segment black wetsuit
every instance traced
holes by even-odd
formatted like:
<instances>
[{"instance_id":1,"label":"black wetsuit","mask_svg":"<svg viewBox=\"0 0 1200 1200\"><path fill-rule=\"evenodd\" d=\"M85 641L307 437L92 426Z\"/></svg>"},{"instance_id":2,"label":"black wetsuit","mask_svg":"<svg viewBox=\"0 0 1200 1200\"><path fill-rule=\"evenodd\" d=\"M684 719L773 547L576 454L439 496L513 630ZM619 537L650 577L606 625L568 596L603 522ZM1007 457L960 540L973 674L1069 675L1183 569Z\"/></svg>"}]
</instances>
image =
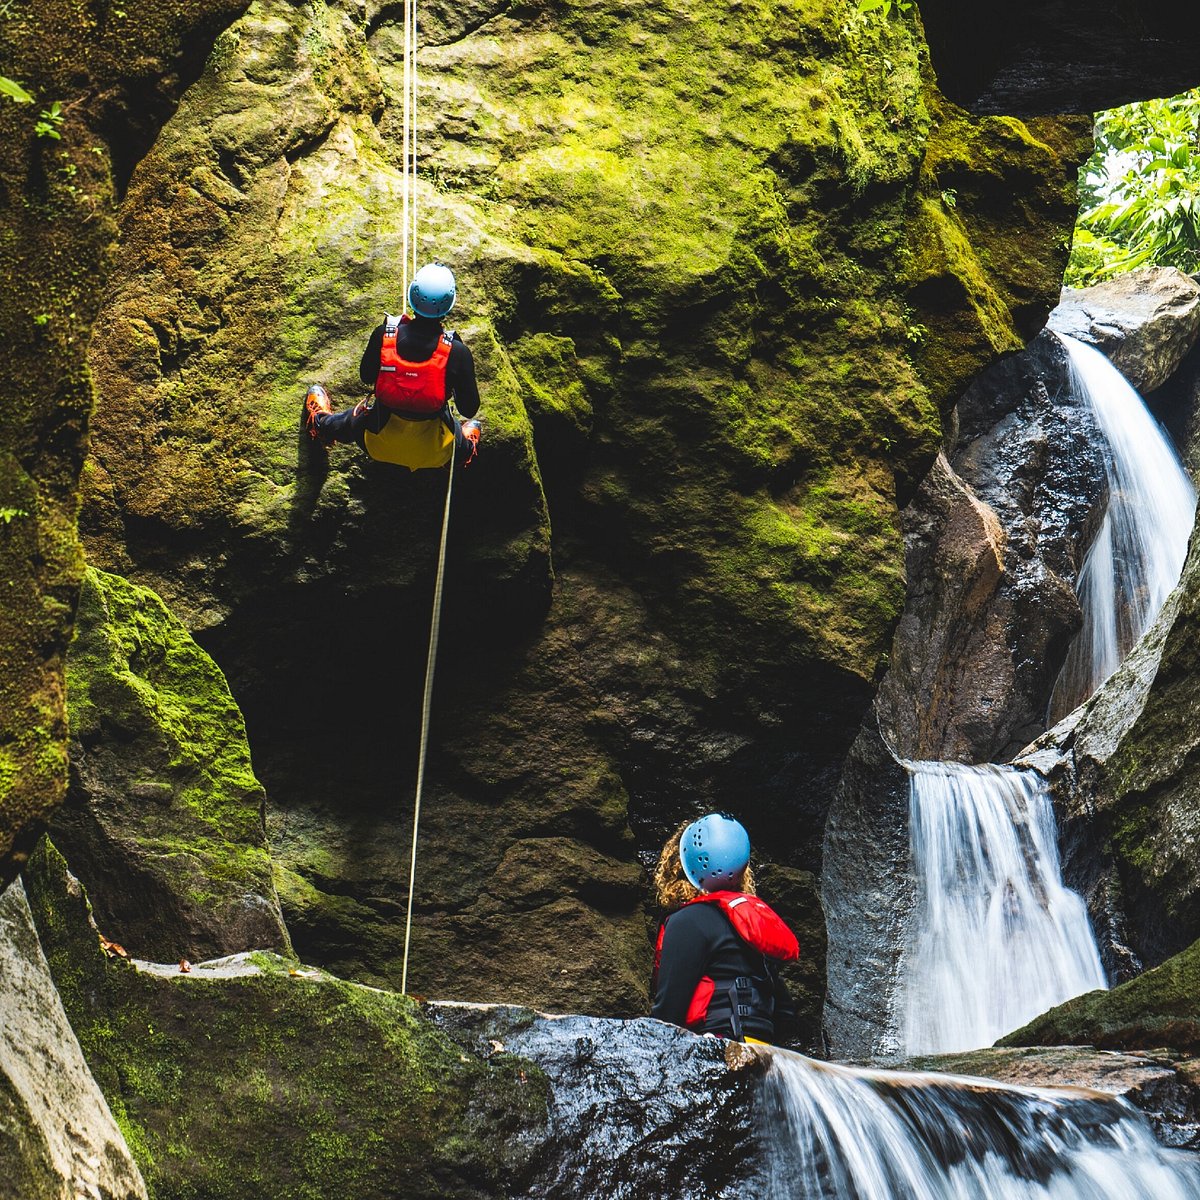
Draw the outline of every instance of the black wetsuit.
<instances>
[{"instance_id":1,"label":"black wetsuit","mask_svg":"<svg viewBox=\"0 0 1200 1200\"><path fill-rule=\"evenodd\" d=\"M754 1012L741 1016L742 1033L769 1042L775 1035L775 1018L794 1013L785 986L779 976L779 962L754 949L735 932L731 923L716 903L693 903L680 908L666 920L651 1016L685 1027L687 1013L698 984L705 975L717 982L717 990L709 1007L710 1016L697 1031L715 1033L728 1037L735 1036L726 995L729 984L739 977L754 979L756 993L768 1000L774 1015L766 1013L760 1004L753 1005Z\"/></svg>"},{"instance_id":2,"label":"black wetsuit","mask_svg":"<svg viewBox=\"0 0 1200 1200\"><path fill-rule=\"evenodd\" d=\"M469 421L479 412L480 400L473 359L470 350L456 333L449 354L446 371L447 399L453 397L458 412ZM324 438L342 442L355 442L361 445L364 432L378 434L392 414L384 405L377 403L369 409L351 409L318 418L317 427ZM400 325L397 334L396 349L400 357L410 362L425 362L434 354L443 329L441 321L417 317ZM360 363L360 378L365 385L374 387L379 374L385 325L381 324L371 334ZM456 440L462 441L455 422Z\"/></svg>"}]
</instances>

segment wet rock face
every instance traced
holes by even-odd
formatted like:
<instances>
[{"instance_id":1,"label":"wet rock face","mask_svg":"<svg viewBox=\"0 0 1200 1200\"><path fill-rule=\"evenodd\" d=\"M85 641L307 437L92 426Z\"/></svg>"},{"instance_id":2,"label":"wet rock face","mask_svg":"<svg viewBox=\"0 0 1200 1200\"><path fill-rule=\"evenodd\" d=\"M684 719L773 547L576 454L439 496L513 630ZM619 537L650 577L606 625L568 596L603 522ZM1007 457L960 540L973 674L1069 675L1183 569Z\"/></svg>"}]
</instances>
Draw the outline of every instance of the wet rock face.
<instances>
[{"instance_id":1,"label":"wet rock face","mask_svg":"<svg viewBox=\"0 0 1200 1200\"><path fill-rule=\"evenodd\" d=\"M1196 61L1200 50L1200 17L1189 0L1151 0L1133 7L1118 0L1019 0L1000 6L977 0L921 0L920 7L940 85L951 98L975 111L1008 113L1095 112L1134 100L1174 95L1200 82Z\"/></svg>"},{"instance_id":2,"label":"wet rock face","mask_svg":"<svg viewBox=\"0 0 1200 1200\"><path fill-rule=\"evenodd\" d=\"M72 1200L80 1195L102 1196L107 1200L146 1200L146 1188L126 1142L87 1066L58 995L39 942L22 885L18 880L0 894L0 1008L5 1016L0 1025L0 1161L3 1165L0 1194L12 1200Z\"/></svg>"},{"instance_id":3,"label":"wet rock face","mask_svg":"<svg viewBox=\"0 0 1200 1200\"><path fill-rule=\"evenodd\" d=\"M731 808L780 863L815 871L831 787L867 704L904 590L898 513L937 450L940 411L983 363L1037 329L1057 286L1085 123L975 120L944 104L923 75L923 50L909 23L869 20L826 0L798 11L652 10L633 22L623 5L504 11L479 26L449 14L423 50L421 255L445 257L460 273L456 322L473 348L486 395L486 452L456 486L416 932L417 986L431 993L633 1013L644 1005L650 952L634 853L652 854L679 815ZM268 793L285 910L302 952L365 980L398 982L397 922L407 879L407 821L441 481L368 466L347 449L313 460L296 429L303 384L319 376L348 403L366 335L399 294L401 31L390 8L364 26L355 8L266 3L231 28L129 187L119 279L91 360L107 399L96 426L83 524L94 560L154 586L229 674ZM600 948L594 970L573 965L580 938Z\"/></svg>"},{"instance_id":4,"label":"wet rock face","mask_svg":"<svg viewBox=\"0 0 1200 1200\"><path fill-rule=\"evenodd\" d=\"M949 456L938 461L905 514L909 595L876 704L882 729L897 752L911 759L950 759L969 762L1004 761L1044 729L1046 710L1069 643L1082 618L1073 586L1105 485L1094 420L1069 391L1064 350L1054 337L1044 333L1025 351L984 372L965 393L958 407L958 439Z\"/></svg>"},{"instance_id":5,"label":"wet rock face","mask_svg":"<svg viewBox=\"0 0 1200 1200\"><path fill-rule=\"evenodd\" d=\"M105 933L136 955L167 961L208 958L245 949L284 948L289 944L274 886L263 818L264 793L253 772L242 719L220 671L152 592L90 568L85 576L67 668L71 730L71 784L66 805L54 816L54 836L79 867Z\"/></svg>"},{"instance_id":6,"label":"wet rock face","mask_svg":"<svg viewBox=\"0 0 1200 1200\"><path fill-rule=\"evenodd\" d=\"M824 1048L831 1056L844 1058L896 1053L894 1008L898 1001L899 972L907 918L915 901L915 888L910 875L908 773L892 754L879 731L868 719L850 754L826 826L822 899L828 932L827 987L823 1019Z\"/></svg>"},{"instance_id":7,"label":"wet rock face","mask_svg":"<svg viewBox=\"0 0 1200 1200\"><path fill-rule=\"evenodd\" d=\"M1050 319L1049 328L1100 349L1143 396L1158 389L1174 375L1200 336L1200 285L1192 277L1174 268L1148 268L1124 274L1086 289L1067 289Z\"/></svg>"},{"instance_id":8,"label":"wet rock face","mask_svg":"<svg viewBox=\"0 0 1200 1200\"><path fill-rule=\"evenodd\" d=\"M585 1017L550 1018L504 1007L430 1005L428 1010L436 1026L478 1055L515 1054L538 1066L549 1087L549 1119L545 1137L534 1156L532 1177L521 1195L547 1200L573 1200L577 1197L741 1196L758 1154L755 1103L765 1061L743 1045L706 1038L651 1020L621 1022Z\"/></svg>"}]
</instances>

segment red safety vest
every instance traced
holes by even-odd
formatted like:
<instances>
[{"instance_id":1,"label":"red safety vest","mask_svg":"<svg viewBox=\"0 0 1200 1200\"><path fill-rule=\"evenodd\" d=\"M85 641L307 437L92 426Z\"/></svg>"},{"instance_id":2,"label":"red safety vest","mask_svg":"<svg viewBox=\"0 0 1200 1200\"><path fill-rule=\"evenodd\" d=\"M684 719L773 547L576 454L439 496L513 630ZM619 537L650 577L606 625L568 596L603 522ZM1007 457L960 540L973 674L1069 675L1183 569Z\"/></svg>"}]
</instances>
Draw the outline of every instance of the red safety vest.
<instances>
[{"instance_id":1,"label":"red safety vest","mask_svg":"<svg viewBox=\"0 0 1200 1200\"><path fill-rule=\"evenodd\" d=\"M687 903L715 903L719 905L740 938L765 956L783 962L793 961L799 957L799 944L793 932L765 901L753 895L728 891L699 894ZM689 1028L698 1028L703 1025L716 988L716 980L704 975L698 983L689 1005L685 1023ZM654 972L657 979L666 925L665 921L660 928L655 953Z\"/></svg>"},{"instance_id":2,"label":"red safety vest","mask_svg":"<svg viewBox=\"0 0 1200 1200\"><path fill-rule=\"evenodd\" d=\"M400 325L408 320L407 316L396 318L389 315L386 319L380 359L380 370L375 386L376 399L386 408L402 416L423 419L439 416L448 400L446 379L447 367L454 336L452 332L444 331L431 357L424 362L414 363L400 357L396 348L397 334Z\"/></svg>"}]
</instances>

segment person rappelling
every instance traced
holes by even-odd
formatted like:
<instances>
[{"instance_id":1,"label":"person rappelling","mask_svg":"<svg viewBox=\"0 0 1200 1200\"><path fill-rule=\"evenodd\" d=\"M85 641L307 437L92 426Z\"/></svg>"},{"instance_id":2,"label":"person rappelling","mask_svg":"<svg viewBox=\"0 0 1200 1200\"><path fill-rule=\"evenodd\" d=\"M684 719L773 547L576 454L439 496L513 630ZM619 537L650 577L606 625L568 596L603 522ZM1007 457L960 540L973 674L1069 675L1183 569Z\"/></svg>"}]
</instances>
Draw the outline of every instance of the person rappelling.
<instances>
[{"instance_id":1,"label":"person rappelling","mask_svg":"<svg viewBox=\"0 0 1200 1200\"><path fill-rule=\"evenodd\" d=\"M325 447L335 442L358 444L372 459L416 469L442 467L454 460L465 466L476 458L481 429L477 416L480 400L472 354L457 332L445 330L443 322L456 301L456 280L450 268L436 261L421 268L414 276L407 292L412 315L388 316L371 334L360 364L360 380L373 389L373 394L350 409L334 413L327 389L319 383L310 386L304 400L304 424L314 442Z\"/></svg>"},{"instance_id":2,"label":"person rappelling","mask_svg":"<svg viewBox=\"0 0 1200 1200\"><path fill-rule=\"evenodd\" d=\"M669 912L659 930L652 987L654 998L650 1015L696 1032L755 1043L769 1043L774 1037L778 1018L795 1016L780 970L783 964L799 958L798 940L781 918L757 895L750 864L751 844L745 828L734 818L713 812L681 827L662 848L654 879L659 906Z\"/></svg>"}]
</instances>

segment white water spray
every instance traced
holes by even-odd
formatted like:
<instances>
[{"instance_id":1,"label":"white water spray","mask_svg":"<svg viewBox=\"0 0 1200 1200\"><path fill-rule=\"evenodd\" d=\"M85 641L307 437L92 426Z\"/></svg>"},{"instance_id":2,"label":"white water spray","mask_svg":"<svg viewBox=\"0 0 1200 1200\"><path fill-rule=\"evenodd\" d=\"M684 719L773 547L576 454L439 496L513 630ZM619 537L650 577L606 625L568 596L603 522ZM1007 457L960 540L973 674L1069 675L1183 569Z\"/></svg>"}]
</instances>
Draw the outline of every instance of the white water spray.
<instances>
[{"instance_id":1,"label":"white water spray","mask_svg":"<svg viewBox=\"0 0 1200 1200\"><path fill-rule=\"evenodd\" d=\"M950 1052L985 1047L1057 1004L1084 992L1107 986L1083 899L1062 884L1053 809L1044 780L1036 772L1008 767L929 762L907 764L910 775L910 846L918 897L902 969L900 1026L901 1044L911 1054Z\"/></svg>"},{"instance_id":2,"label":"white water spray","mask_svg":"<svg viewBox=\"0 0 1200 1200\"><path fill-rule=\"evenodd\" d=\"M1051 700L1050 718L1053 723L1082 703L1111 675L1156 617L1182 572L1196 506L1196 492L1168 438L1137 393L1102 353L1069 337L1058 335L1069 355L1071 388L1092 410L1107 444L1105 463L1109 496L1106 513L1083 562L1077 586L1085 623L1072 644Z\"/></svg>"},{"instance_id":3,"label":"white water spray","mask_svg":"<svg viewBox=\"0 0 1200 1200\"><path fill-rule=\"evenodd\" d=\"M820 1063L774 1049L764 1083L765 1200L1141 1200L1199 1200L1200 1164L1194 1156L1166 1150L1156 1144L1143 1118L1121 1100L1077 1089L1023 1089L954 1076L862 1070Z\"/></svg>"}]
</instances>

